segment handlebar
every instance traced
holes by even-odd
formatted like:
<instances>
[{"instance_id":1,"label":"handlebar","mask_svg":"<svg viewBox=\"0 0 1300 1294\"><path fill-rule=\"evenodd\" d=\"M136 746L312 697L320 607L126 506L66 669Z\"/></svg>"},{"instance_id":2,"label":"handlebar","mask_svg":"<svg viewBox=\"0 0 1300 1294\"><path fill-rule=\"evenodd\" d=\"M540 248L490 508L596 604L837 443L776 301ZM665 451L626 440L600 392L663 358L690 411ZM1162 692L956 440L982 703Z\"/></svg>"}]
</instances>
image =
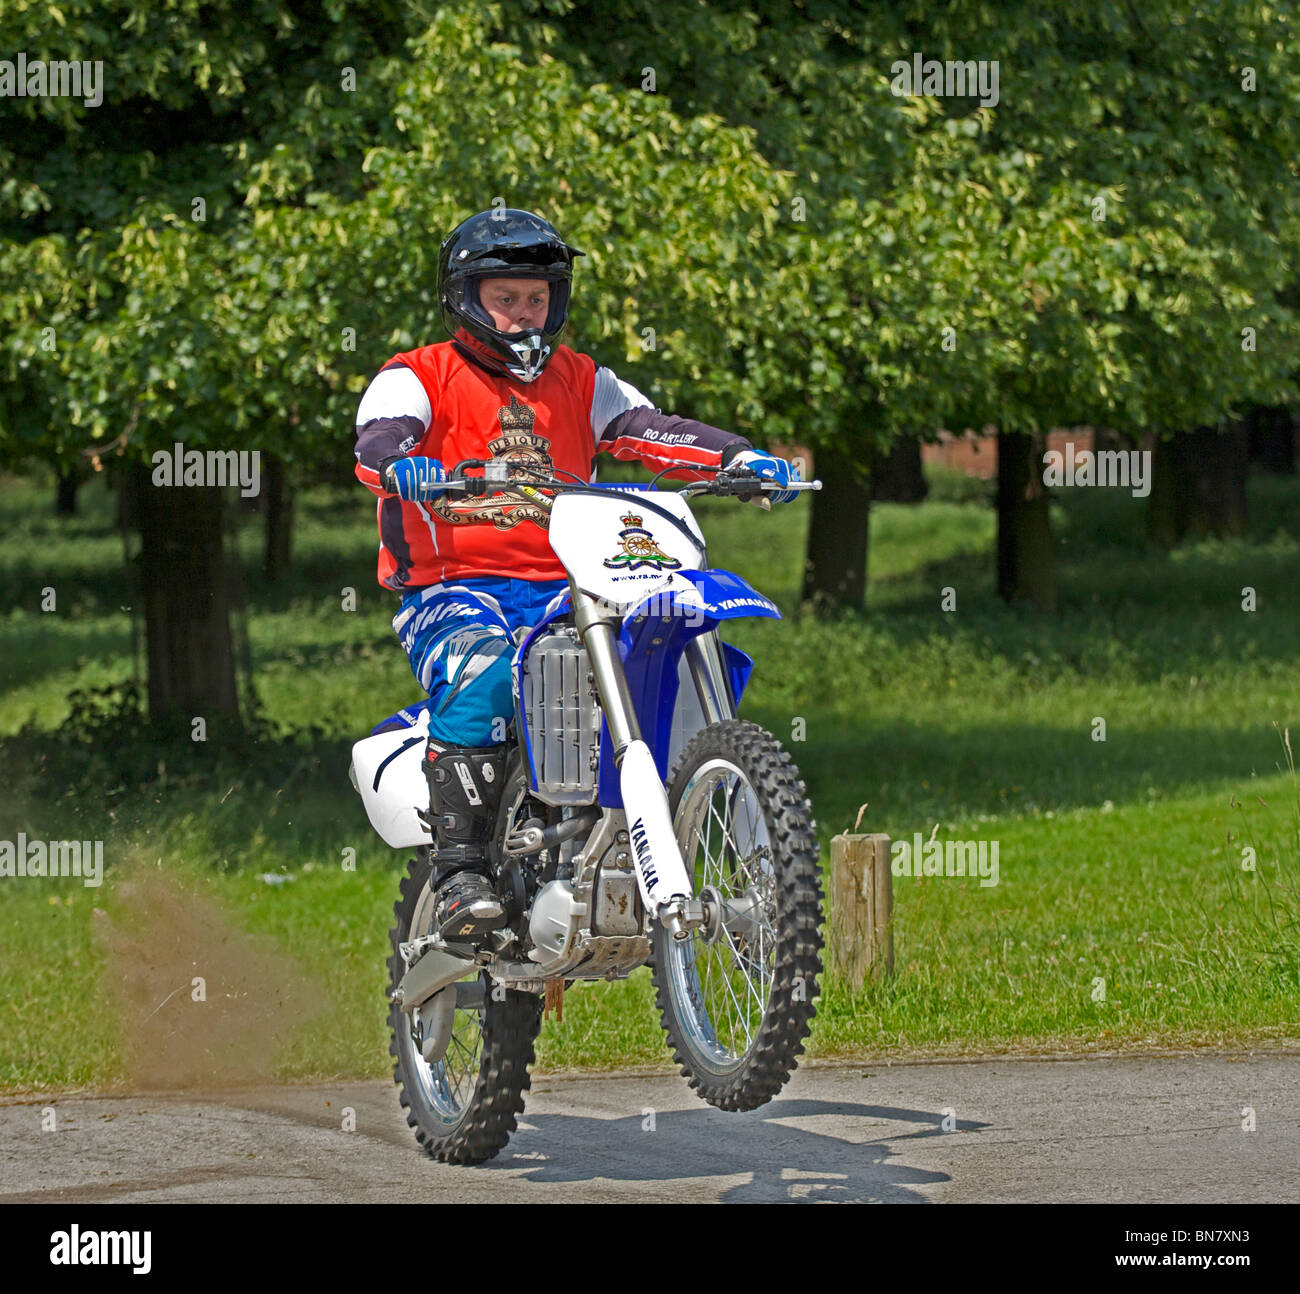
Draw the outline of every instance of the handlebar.
<instances>
[{"instance_id":1,"label":"handlebar","mask_svg":"<svg viewBox=\"0 0 1300 1294\"><path fill-rule=\"evenodd\" d=\"M505 459L482 460L469 459L456 463L444 487L472 497L496 493L524 493L530 497L566 492L588 492L600 490L655 492L655 483L597 483L544 477L540 471L535 480L522 480L510 477L510 470L520 465ZM747 499L755 495L792 491L801 492L823 488L820 480L802 481L783 485L758 477L750 468L720 469L711 480L689 483L675 493L684 498L706 495ZM483 476L467 476L466 469L483 468Z\"/></svg>"},{"instance_id":2,"label":"handlebar","mask_svg":"<svg viewBox=\"0 0 1300 1294\"><path fill-rule=\"evenodd\" d=\"M707 494L724 497L731 496L746 498L756 493L799 492L822 489L822 482L818 480L794 482L783 486L775 482L760 478L747 469L740 469L735 472L721 471L709 482L692 482L676 492L683 497L689 498L699 494Z\"/></svg>"}]
</instances>

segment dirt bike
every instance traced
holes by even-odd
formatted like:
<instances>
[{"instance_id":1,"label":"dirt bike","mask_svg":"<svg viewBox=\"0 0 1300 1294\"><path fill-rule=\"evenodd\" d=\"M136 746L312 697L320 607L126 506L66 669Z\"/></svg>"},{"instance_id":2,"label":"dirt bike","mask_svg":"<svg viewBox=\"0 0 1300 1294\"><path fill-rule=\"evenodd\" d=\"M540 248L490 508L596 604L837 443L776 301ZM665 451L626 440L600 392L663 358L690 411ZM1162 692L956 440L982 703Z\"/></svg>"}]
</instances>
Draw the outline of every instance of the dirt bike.
<instances>
[{"instance_id":1,"label":"dirt bike","mask_svg":"<svg viewBox=\"0 0 1300 1294\"><path fill-rule=\"evenodd\" d=\"M435 935L428 792L421 762L427 736L427 705L408 708L354 746L351 775L373 827L389 846L416 851L399 889L389 966L393 1070L415 1139L436 1159L466 1165L490 1159L506 1144L522 1111L544 1007L574 981L619 979L650 965L663 1029L682 1074L705 1101L724 1110L754 1109L776 1096L795 1067L810 1027L821 964L819 851L807 791L794 764L771 733L736 716L753 661L719 637L719 625L741 616L779 617L777 606L736 574L708 566L706 543L687 500L701 494L756 499L779 488L741 470L674 490L570 481L504 460L467 460L452 471L449 487L470 496L502 493L529 500L549 513L548 539L569 577L569 591L554 598L539 623L518 634L512 665L515 710L492 852L496 886L510 918L483 949L447 944Z\"/></svg>"}]
</instances>

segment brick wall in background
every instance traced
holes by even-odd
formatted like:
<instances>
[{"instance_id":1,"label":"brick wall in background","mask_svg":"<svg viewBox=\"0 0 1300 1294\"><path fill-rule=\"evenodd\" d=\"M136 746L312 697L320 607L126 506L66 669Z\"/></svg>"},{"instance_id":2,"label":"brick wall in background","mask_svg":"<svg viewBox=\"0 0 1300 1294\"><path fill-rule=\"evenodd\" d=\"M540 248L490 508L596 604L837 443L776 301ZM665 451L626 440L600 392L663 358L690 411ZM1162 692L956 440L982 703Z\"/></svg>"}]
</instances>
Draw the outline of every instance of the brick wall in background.
<instances>
[{"instance_id":1,"label":"brick wall in background","mask_svg":"<svg viewBox=\"0 0 1300 1294\"><path fill-rule=\"evenodd\" d=\"M961 471L967 475L984 479L995 478L997 471L997 434L977 435L970 433L959 436L941 430L937 441L922 444L922 459L924 466L933 464ZM1047 435L1047 449L1065 453L1067 443L1073 444L1073 454L1094 449L1095 432L1090 426L1068 429L1057 429Z\"/></svg>"}]
</instances>

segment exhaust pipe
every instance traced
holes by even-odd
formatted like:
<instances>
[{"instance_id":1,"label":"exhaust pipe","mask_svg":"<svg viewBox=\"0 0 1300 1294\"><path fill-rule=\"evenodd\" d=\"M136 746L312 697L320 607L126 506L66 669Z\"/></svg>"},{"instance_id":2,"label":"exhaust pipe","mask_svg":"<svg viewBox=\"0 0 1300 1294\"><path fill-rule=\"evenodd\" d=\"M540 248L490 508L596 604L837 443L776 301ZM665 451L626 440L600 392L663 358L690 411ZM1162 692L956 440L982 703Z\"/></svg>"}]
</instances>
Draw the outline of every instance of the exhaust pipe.
<instances>
[{"instance_id":1,"label":"exhaust pipe","mask_svg":"<svg viewBox=\"0 0 1300 1294\"><path fill-rule=\"evenodd\" d=\"M403 1012L409 1013L444 988L465 976L475 965L474 960L457 956L438 948L430 948L406 972L394 993L394 1000Z\"/></svg>"}]
</instances>

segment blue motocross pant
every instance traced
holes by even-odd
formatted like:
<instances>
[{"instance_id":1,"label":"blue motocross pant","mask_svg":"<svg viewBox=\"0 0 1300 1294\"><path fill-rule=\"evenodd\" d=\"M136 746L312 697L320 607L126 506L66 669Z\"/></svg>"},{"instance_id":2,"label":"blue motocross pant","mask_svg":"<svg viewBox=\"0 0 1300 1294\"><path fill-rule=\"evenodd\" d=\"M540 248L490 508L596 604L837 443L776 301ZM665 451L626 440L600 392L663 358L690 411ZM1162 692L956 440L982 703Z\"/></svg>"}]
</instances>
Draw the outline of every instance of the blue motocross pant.
<instances>
[{"instance_id":1,"label":"blue motocross pant","mask_svg":"<svg viewBox=\"0 0 1300 1294\"><path fill-rule=\"evenodd\" d=\"M501 744L514 711L510 667L515 647L514 632L541 621L550 604L568 592L568 581L534 581L496 577L483 577L427 587L404 596L393 625L407 654L414 676L429 695L429 735L448 746L486 747Z\"/></svg>"}]
</instances>

